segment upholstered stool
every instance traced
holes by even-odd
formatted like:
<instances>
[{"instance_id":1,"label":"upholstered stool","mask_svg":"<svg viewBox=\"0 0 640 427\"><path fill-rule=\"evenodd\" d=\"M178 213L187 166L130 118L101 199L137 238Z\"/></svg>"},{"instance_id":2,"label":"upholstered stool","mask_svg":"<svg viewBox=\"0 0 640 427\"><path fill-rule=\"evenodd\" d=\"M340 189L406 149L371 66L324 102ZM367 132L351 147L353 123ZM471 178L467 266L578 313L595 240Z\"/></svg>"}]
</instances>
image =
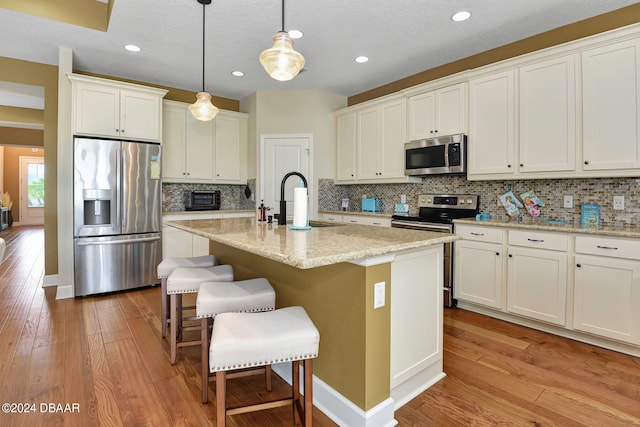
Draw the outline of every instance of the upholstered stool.
<instances>
[{"instance_id":1,"label":"upholstered stool","mask_svg":"<svg viewBox=\"0 0 640 427\"><path fill-rule=\"evenodd\" d=\"M216 411L217 427L225 427L226 415L230 415L278 407L292 404L295 426L302 418L304 427L312 426L312 359L318 356L320 334L302 307L288 307L272 311L260 313L224 313L216 316L211 338L209 358L210 372L215 373L216 389ZM230 409L226 409L226 371L283 362L292 361L292 397L280 400ZM300 399L299 386L299 375L300 361L304 361L304 405Z\"/></svg>"},{"instance_id":2,"label":"upholstered stool","mask_svg":"<svg viewBox=\"0 0 640 427\"><path fill-rule=\"evenodd\" d=\"M208 361L209 347L208 343L209 337L209 320L222 313L233 312L259 312L275 310L275 292L268 280L264 278L258 278L243 281L225 282L205 282L200 285L196 301L196 317L201 319L201 329L202 399L203 404L208 402L209 365ZM259 373L264 373L268 391L271 391L271 371L270 365L259 370L240 374L247 375Z\"/></svg>"},{"instance_id":3,"label":"upholstered stool","mask_svg":"<svg viewBox=\"0 0 640 427\"><path fill-rule=\"evenodd\" d=\"M170 324L171 364L175 364L178 347L197 345L201 344L201 340L188 341L178 340L182 335L182 326L183 316L182 295L186 293L196 293L202 283L210 281L233 281L233 271L231 265L218 265L218 266L198 268L191 268L179 267L174 269L167 279L167 292L170 297Z\"/></svg>"},{"instance_id":4,"label":"upholstered stool","mask_svg":"<svg viewBox=\"0 0 640 427\"><path fill-rule=\"evenodd\" d=\"M166 334L167 326L169 322L169 313L168 309L169 303L169 297L167 293L167 279L174 269L180 267L208 267L215 266L217 262L213 255L205 255L207 256L191 257L166 257L157 267L157 275L161 282L161 290L162 298L161 302L162 332L162 337L165 338Z\"/></svg>"}]
</instances>

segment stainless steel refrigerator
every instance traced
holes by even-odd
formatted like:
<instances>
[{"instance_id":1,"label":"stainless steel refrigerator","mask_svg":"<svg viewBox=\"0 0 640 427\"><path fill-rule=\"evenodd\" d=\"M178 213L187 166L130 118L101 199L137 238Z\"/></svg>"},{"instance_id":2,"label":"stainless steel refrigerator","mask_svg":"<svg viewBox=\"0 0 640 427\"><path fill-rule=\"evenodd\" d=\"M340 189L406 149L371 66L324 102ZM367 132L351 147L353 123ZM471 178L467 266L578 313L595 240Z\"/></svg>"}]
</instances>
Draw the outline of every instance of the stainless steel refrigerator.
<instances>
[{"instance_id":1,"label":"stainless steel refrigerator","mask_svg":"<svg viewBox=\"0 0 640 427\"><path fill-rule=\"evenodd\" d=\"M161 148L159 144L85 138L76 137L74 141L74 255L75 296L103 293L157 284L157 266L161 259Z\"/></svg>"}]
</instances>

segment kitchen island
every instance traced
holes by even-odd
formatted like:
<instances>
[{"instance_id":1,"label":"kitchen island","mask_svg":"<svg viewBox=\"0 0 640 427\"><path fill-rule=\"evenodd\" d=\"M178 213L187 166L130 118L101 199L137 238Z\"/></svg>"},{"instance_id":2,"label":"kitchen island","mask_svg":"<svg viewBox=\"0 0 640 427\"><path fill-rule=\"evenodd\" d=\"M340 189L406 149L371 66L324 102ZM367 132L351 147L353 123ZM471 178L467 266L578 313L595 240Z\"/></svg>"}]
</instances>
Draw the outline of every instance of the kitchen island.
<instances>
[{"instance_id":1,"label":"kitchen island","mask_svg":"<svg viewBox=\"0 0 640 427\"><path fill-rule=\"evenodd\" d=\"M168 225L208 238L211 252L223 263L232 264L237 279L267 277L275 288L277 307L300 305L304 307L320 332L320 353L314 364L314 404L339 425L360 426L395 426L393 414L396 409L443 377L442 366L442 306L443 244L457 239L456 235L356 225L318 223L309 230L294 230L275 224L257 223L253 218L169 221ZM286 368L273 367L288 381Z\"/></svg>"}]
</instances>

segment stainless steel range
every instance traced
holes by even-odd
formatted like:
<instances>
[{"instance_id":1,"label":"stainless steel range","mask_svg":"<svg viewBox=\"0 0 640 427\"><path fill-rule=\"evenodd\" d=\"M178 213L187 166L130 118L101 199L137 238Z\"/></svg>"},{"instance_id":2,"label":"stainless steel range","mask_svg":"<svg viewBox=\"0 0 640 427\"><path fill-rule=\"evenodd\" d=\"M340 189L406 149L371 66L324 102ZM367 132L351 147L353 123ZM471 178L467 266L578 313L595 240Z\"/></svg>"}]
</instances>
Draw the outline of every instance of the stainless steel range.
<instances>
[{"instance_id":1,"label":"stainless steel range","mask_svg":"<svg viewBox=\"0 0 640 427\"><path fill-rule=\"evenodd\" d=\"M418 196L418 215L404 214L392 215L391 227L413 229L435 232L453 233L453 219L475 217L479 212L479 195L460 194L456 195L423 194ZM452 278L453 256L453 243L446 243L444 247L444 307L453 307L457 304L453 296L453 282Z\"/></svg>"}]
</instances>

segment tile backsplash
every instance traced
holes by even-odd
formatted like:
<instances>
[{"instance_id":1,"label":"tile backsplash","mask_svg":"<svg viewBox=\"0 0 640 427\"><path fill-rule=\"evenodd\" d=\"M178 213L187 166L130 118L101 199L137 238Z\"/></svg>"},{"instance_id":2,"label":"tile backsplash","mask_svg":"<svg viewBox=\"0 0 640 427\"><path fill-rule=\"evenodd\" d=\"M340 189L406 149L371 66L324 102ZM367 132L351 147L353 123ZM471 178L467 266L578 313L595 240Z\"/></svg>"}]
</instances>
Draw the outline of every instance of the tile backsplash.
<instances>
[{"instance_id":1,"label":"tile backsplash","mask_svg":"<svg viewBox=\"0 0 640 427\"><path fill-rule=\"evenodd\" d=\"M192 191L194 190L207 191L221 190L221 210L234 210L255 209L255 200L246 197L245 192L245 185L198 184L188 183L183 184L173 183L163 183L162 187L163 199L162 206L163 212L178 211L184 211L184 205L183 196L185 191ZM249 179L247 185L255 196L256 179Z\"/></svg>"},{"instance_id":2,"label":"tile backsplash","mask_svg":"<svg viewBox=\"0 0 640 427\"><path fill-rule=\"evenodd\" d=\"M480 194L480 210L490 214L492 218L503 220L509 219L503 207L498 204L497 197L511 188L518 197L531 188L545 204L541 209L541 219L563 220L569 222L580 222L581 205L588 203L600 204L601 220L604 225L638 225L640 221L640 178L553 179L539 180L479 181L468 181L465 177L455 176L424 177L421 184L371 184L335 185L332 179L320 179L318 210L341 211L341 199L350 198L349 211L359 211L363 194L381 199L382 212L389 214L393 213L394 205L400 202L400 194L406 194L411 214L417 213L417 196L424 193L447 194ZM613 210L613 195L625 195L625 210ZM573 196L573 208L563 208L564 195ZM520 209L524 217L530 216L525 209Z\"/></svg>"}]
</instances>

